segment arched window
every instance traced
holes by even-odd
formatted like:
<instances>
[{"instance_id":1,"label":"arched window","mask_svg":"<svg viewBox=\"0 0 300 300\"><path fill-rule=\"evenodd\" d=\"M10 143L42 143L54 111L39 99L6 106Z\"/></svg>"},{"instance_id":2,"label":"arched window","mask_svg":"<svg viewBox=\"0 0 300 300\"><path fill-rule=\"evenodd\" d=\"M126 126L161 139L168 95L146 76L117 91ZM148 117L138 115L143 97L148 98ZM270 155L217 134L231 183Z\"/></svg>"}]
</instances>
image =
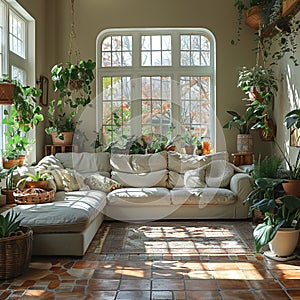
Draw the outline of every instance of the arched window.
<instances>
[{"instance_id":1,"label":"arched window","mask_svg":"<svg viewBox=\"0 0 300 300\"><path fill-rule=\"evenodd\" d=\"M173 134L180 134L186 130L191 130L195 135L207 138L213 143L215 142L215 41L211 32L205 29L197 28L177 29L111 29L101 32L97 39L97 104L98 128L102 128L107 142L116 141L123 135L128 136L139 136L154 133L165 135L172 126L174 130Z\"/></svg>"}]
</instances>

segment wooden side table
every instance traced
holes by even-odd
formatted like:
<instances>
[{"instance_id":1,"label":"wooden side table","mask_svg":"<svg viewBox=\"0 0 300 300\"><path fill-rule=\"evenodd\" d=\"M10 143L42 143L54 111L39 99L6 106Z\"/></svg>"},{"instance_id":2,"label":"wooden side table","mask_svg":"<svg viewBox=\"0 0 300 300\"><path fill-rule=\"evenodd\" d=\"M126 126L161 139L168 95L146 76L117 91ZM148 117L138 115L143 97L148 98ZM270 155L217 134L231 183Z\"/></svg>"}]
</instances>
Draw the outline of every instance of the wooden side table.
<instances>
[{"instance_id":1,"label":"wooden side table","mask_svg":"<svg viewBox=\"0 0 300 300\"><path fill-rule=\"evenodd\" d=\"M247 153L233 153L232 156L233 157L232 161L234 165L238 166L245 165L249 165L253 164L253 153L251 152Z\"/></svg>"},{"instance_id":2,"label":"wooden side table","mask_svg":"<svg viewBox=\"0 0 300 300\"><path fill-rule=\"evenodd\" d=\"M51 155L55 155L57 153L74 152L78 152L78 145L45 145L45 156Z\"/></svg>"}]
</instances>

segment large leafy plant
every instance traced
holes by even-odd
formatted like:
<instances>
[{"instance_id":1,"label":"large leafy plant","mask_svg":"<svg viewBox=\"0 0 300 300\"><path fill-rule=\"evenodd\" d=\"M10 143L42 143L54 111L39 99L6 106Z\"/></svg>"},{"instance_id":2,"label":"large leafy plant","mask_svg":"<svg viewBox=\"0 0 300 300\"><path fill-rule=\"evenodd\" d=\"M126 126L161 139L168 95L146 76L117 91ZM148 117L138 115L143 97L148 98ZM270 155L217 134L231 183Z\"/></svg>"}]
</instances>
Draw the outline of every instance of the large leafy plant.
<instances>
[{"instance_id":1,"label":"large leafy plant","mask_svg":"<svg viewBox=\"0 0 300 300\"><path fill-rule=\"evenodd\" d=\"M256 251L260 252L261 248L268 244L275 236L277 232L280 228L291 228L300 229L300 199L296 197L290 195L286 195L277 199L271 198L265 198L258 202L252 205L253 209L257 208L265 214L265 218L263 223L257 225L254 230L253 235L255 243Z\"/></svg>"}]
</instances>

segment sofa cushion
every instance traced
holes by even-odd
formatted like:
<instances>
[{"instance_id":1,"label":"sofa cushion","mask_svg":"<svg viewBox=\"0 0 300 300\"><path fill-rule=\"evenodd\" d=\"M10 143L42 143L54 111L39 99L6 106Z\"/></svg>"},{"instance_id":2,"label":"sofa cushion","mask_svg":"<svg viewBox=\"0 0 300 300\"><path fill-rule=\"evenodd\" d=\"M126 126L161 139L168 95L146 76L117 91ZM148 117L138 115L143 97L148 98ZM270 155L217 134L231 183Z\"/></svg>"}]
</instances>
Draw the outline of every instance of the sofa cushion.
<instances>
[{"instance_id":1,"label":"sofa cushion","mask_svg":"<svg viewBox=\"0 0 300 300\"><path fill-rule=\"evenodd\" d=\"M99 190L104 191L102 192L108 193L115 189L123 187L122 186L122 185L116 181L112 179L99 174L93 174L84 179L84 183L87 184L90 189Z\"/></svg>"},{"instance_id":2,"label":"sofa cushion","mask_svg":"<svg viewBox=\"0 0 300 300\"><path fill-rule=\"evenodd\" d=\"M14 212L21 213L20 217L22 220L21 224L29 226L33 229L34 233L40 233L75 232L82 232L96 217L102 211L106 204L106 194L100 191L94 191L90 190L88 191L77 191L68 193L62 192L56 193L56 201L50 203L30 205L19 205L13 208Z\"/></svg>"},{"instance_id":3,"label":"sofa cushion","mask_svg":"<svg viewBox=\"0 0 300 300\"><path fill-rule=\"evenodd\" d=\"M72 152L67 153L56 153L55 156L62 164L66 168L74 169L83 175L88 176L97 172L105 176L109 176L111 169L109 160L110 158L110 154L105 152L90 153L86 152L78 153Z\"/></svg>"},{"instance_id":4,"label":"sofa cushion","mask_svg":"<svg viewBox=\"0 0 300 300\"><path fill-rule=\"evenodd\" d=\"M168 189L164 188L121 188L110 192L107 196L107 201L109 205L114 206L148 206L146 205L152 206L171 205L170 197L170 193Z\"/></svg>"},{"instance_id":5,"label":"sofa cushion","mask_svg":"<svg viewBox=\"0 0 300 300\"><path fill-rule=\"evenodd\" d=\"M198 187L228 187L231 179L235 172L239 172L244 173L243 170L228 162L224 160L214 160L203 166L199 168L192 170L186 171L184 178L184 186L189 188Z\"/></svg>"},{"instance_id":6,"label":"sofa cushion","mask_svg":"<svg viewBox=\"0 0 300 300\"><path fill-rule=\"evenodd\" d=\"M130 154L132 155L124 154L112 154L110 161L113 171L128 173L134 174L147 173L155 171L163 170L167 169L167 154L166 150L161 152L152 154Z\"/></svg>"},{"instance_id":7,"label":"sofa cushion","mask_svg":"<svg viewBox=\"0 0 300 300\"><path fill-rule=\"evenodd\" d=\"M54 169L50 171L50 172L54 179L56 186L56 190L61 190L69 192L79 190L85 186L83 176L74 170L70 169Z\"/></svg>"},{"instance_id":8,"label":"sofa cushion","mask_svg":"<svg viewBox=\"0 0 300 300\"><path fill-rule=\"evenodd\" d=\"M113 171L111 173L111 178L115 180L121 184L126 187L166 187L167 185L168 176L168 172L165 168L164 170L154 171L146 173L138 173L136 174L128 173Z\"/></svg>"},{"instance_id":9,"label":"sofa cushion","mask_svg":"<svg viewBox=\"0 0 300 300\"><path fill-rule=\"evenodd\" d=\"M169 176L167 184L168 188L180 187L184 187L184 176L185 172L199 168L206 165L211 161L223 159L224 160L228 160L228 152L219 152L212 154L201 156L195 155L181 154L177 152L173 151L168 151L168 162Z\"/></svg>"},{"instance_id":10,"label":"sofa cushion","mask_svg":"<svg viewBox=\"0 0 300 300\"><path fill-rule=\"evenodd\" d=\"M44 157L40 160L35 168L39 170L46 169L55 169L59 168L59 169L63 168L63 166L59 159L57 158L53 155L49 155Z\"/></svg>"},{"instance_id":11,"label":"sofa cushion","mask_svg":"<svg viewBox=\"0 0 300 300\"><path fill-rule=\"evenodd\" d=\"M207 205L227 205L235 203L237 199L235 194L231 190L222 188L191 188L179 189L175 188L170 191L172 204L177 205L196 205L200 206Z\"/></svg>"}]
</instances>

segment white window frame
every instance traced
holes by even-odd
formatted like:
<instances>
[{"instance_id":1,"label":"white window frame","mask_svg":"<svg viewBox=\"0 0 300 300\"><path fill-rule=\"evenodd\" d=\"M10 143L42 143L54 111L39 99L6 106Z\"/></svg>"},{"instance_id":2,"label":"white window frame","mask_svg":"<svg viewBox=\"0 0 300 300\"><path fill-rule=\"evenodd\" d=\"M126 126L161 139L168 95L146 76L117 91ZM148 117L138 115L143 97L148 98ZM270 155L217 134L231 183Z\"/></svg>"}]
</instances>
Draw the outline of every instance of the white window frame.
<instances>
[{"instance_id":1,"label":"white window frame","mask_svg":"<svg viewBox=\"0 0 300 300\"><path fill-rule=\"evenodd\" d=\"M204 28L127 28L125 29L108 29L99 33L96 43L96 60L97 64L96 79L96 92L97 96L96 113L96 129L99 131L102 125L102 116L103 112L102 101L102 93L103 89L102 82L102 77L111 76L131 76L132 79L141 78L141 76L171 76L173 84L172 89L176 94L181 76L209 76L211 80L210 89L210 116L212 117L210 121L210 140L216 148L216 45L214 35L208 30ZM172 66L153 66L149 67L141 66L141 47L137 44L141 35L156 35L171 34L174 32L179 38L172 37ZM115 66L111 67L102 67L102 41L109 36L115 35L133 35L133 55L132 66L120 67ZM180 34L200 34L204 35L209 39L211 48L210 66L180 66ZM172 116L177 123L180 122L180 96L177 96L172 104ZM133 95L132 100L141 99L139 88L134 85L134 80L132 80L131 90ZM139 126L132 125L132 135L141 136L141 131ZM182 134L179 131L173 133ZM141 111L139 107L138 111Z\"/></svg>"},{"instance_id":2,"label":"white window frame","mask_svg":"<svg viewBox=\"0 0 300 300\"><path fill-rule=\"evenodd\" d=\"M2 63L3 69L0 75L5 74L11 76L12 65L26 72L26 76L24 84L32 86L35 86L36 82L35 69L35 21L33 17L15 0L0 0L1 3L4 7L3 33L4 43L1 45L2 49ZM10 10L25 22L25 53L24 57L18 55L10 50L9 43L9 14ZM0 118L1 116L0 125L0 136L1 139L0 148L1 151L4 147L6 137L2 134L5 129L1 123L3 116L3 111L5 107L1 105L0 108ZM36 138L36 132L34 127L29 133L28 137L30 141L31 140ZM32 161L36 161L36 148L34 144L31 153L31 157Z\"/></svg>"}]
</instances>

